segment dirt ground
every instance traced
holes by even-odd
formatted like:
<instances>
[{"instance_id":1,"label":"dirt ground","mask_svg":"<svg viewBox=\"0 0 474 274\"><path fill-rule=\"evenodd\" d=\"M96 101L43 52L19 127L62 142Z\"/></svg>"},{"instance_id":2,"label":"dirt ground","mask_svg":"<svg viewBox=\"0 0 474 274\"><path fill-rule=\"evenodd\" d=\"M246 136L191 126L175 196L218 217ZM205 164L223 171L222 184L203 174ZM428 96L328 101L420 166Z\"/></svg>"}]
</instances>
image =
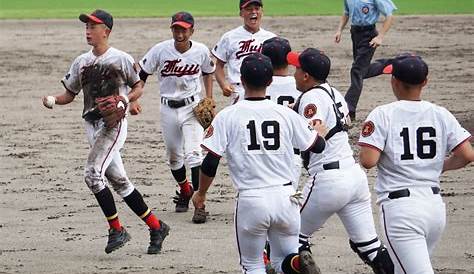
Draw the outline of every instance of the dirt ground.
<instances>
[{"instance_id":1,"label":"dirt ground","mask_svg":"<svg viewBox=\"0 0 474 274\"><path fill-rule=\"evenodd\" d=\"M165 152L159 125L159 96L155 77L148 82L142 101L143 114L129 118L129 135L122 154L128 174L158 216L168 223L172 229L160 255L147 255L148 232L145 226L116 195L120 217L134 239L124 247L108 256L103 250L106 243L107 225L94 197L83 181L83 169L88 150L81 118L82 95L69 105L48 110L41 105L41 96L63 92L60 80L76 56L89 49L85 41L84 26L77 20L54 20L0 21L0 85L1 89L0 132L0 273L240 273L233 227L234 194L226 165L221 166L214 184L210 190L208 206L210 217L208 224L198 225L191 224L192 213L176 214L172 202L175 186L165 160ZM430 82L424 94L425 99L447 107L471 133L474 129L474 98L472 84L474 77L474 29L472 16L427 16L423 17L397 17L395 24L376 53L375 59L411 50L421 54L430 66ZM432 258L437 273L474 273L474 205L473 164L464 169L442 176L442 186L448 214L446 230ZM333 35L339 21L338 17L308 17L268 18L264 19L264 28L289 39L294 49L298 51L310 46L322 48L332 59L330 82L343 92L347 91L352 54L349 33L346 29L340 46L333 43ZM349 248L347 237L339 220L334 216L312 239L314 255L324 273L372 273ZM137 60L155 43L171 38L168 19L130 20L116 19L110 45L129 52ZM358 114L363 120L372 108L394 100L387 75L366 80ZM196 32L193 38L212 47L224 32L241 24L241 19L237 18L197 18ZM226 101L215 84L215 95L221 109ZM351 131L353 141L358 137L360 120ZM374 171L368 175L372 187L374 180ZM374 204L376 222L378 226L377 210Z\"/></svg>"}]
</instances>

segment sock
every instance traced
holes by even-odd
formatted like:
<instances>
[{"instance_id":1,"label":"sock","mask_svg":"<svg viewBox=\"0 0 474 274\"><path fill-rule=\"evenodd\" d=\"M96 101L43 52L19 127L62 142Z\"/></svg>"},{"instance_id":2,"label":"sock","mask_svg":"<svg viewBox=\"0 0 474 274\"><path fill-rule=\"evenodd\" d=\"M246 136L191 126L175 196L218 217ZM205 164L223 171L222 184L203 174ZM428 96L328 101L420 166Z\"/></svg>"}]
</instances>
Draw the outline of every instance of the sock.
<instances>
[{"instance_id":1,"label":"sock","mask_svg":"<svg viewBox=\"0 0 474 274\"><path fill-rule=\"evenodd\" d=\"M140 192L135 188L129 195L123 198L127 205L131 208L134 213L138 216L148 225L150 229L160 229L160 224L158 218L153 214L144 201L142 196Z\"/></svg>"},{"instance_id":2,"label":"sock","mask_svg":"<svg viewBox=\"0 0 474 274\"><path fill-rule=\"evenodd\" d=\"M147 224L149 228L153 230L157 230L161 228L161 225L158 218L150 211L146 216L141 219Z\"/></svg>"},{"instance_id":3,"label":"sock","mask_svg":"<svg viewBox=\"0 0 474 274\"><path fill-rule=\"evenodd\" d=\"M118 217L118 215L113 197L112 193L108 187L105 187L104 189L95 194L94 194L109 224L110 228L112 228L118 231L122 231L122 227Z\"/></svg>"},{"instance_id":4,"label":"sock","mask_svg":"<svg viewBox=\"0 0 474 274\"><path fill-rule=\"evenodd\" d=\"M191 194L193 190L190 183L187 180L183 183L179 184L180 190L181 193L186 194Z\"/></svg>"},{"instance_id":5,"label":"sock","mask_svg":"<svg viewBox=\"0 0 474 274\"><path fill-rule=\"evenodd\" d=\"M200 166L196 166L196 167L191 168L191 178L194 191L197 191L199 188L199 182L200 170Z\"/></svg>"},{"instance_id":6,"label":"sock","mask_svg":"<svg viewBox=\"0 0 474 274\"><path fill-rule=\"evenodd\" d=\"M182 167L176 170L173 170L172 168L171 172L175 180L179 183L185 182L186 180L186 170L184 164Z\"/></svg>"}]
</instances>

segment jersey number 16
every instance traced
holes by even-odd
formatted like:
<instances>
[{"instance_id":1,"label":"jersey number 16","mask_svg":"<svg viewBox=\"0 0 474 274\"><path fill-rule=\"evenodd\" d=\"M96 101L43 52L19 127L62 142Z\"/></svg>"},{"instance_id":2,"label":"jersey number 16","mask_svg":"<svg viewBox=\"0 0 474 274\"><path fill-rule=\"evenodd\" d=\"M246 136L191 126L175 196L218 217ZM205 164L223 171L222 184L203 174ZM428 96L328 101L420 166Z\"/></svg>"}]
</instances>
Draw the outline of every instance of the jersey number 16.
<instances>
[{"instance_id":1,"label":"jersey number 16","mask_svg":"<svg viewBox=\"0 0 474 274\"><path fill-rule=\"evenodd\" d=\"M431 139L424 139L424 134L427 133L429 137L436 137L436 133L435 128L431 127L419 127L416 131L416 153L419 159L433 159L436 155L436 144L435 140ZM403 140L404 152L401 156L401 160L413 160L414 156L410 149L410 142L409 129L405 126L400 133L400 136Z\"/></svg>"}]
</instances>

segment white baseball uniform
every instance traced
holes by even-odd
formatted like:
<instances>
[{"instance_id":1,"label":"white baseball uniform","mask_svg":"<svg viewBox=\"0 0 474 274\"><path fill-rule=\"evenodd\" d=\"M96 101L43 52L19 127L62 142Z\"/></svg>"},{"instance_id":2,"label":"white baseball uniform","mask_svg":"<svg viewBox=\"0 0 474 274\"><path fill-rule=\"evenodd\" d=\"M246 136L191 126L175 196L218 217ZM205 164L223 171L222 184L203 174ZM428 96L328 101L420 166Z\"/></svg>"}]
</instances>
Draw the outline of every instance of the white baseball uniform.
<instances>
[{"instance_id":1,"label":"white baseball uniform","mask_svg":"<svg viewBox=\"0 0 474 274\"><path fill-rule=\"evenodd\" d=\"M430 260L430 256L444 229L446 220L445 205L439 193L439 177L441 173L446 155L459 145L470 138L470 133L461 127L453 115L446 109L425 101L397 101L376 108L368 115L359 140L359 146L369 146L382 152L377 166L378 170L375 187L381 212L380 220L390 253L395 266L395 273L434 273Z\"/></svg>"},{"instance_id":2,"label":"white baseball uniform","mask_svg":"<svg viewBox=\"0 0 474 274\"><path fill-rule=\"evenodd\" d=\"M95 100L98 97L102 97L106 94L97 94L97 90L92 87L94 85L89 80L89 76L86 72L89 67L98 66L104 70L118 71L120 84L116 93L126 97L131 87L139 81L138 73L134 70L134 60L129 54L111 47L101 56L95 56L91 50L77 57L71 66L69 71L62 80L64 87L69 91L76 95L82 90L84 94L84 105L83 116L85 119L85 125L87 137L91 148L88 157L85 167L85 181L94 194L99 192L106 187L107 180L110 182L116 192L123 197L127 196L134 190L134 186L130 181L126 174L120 154L120 150L123 146L125 142L127 134L127 121L125 117L116 127L109 130L105 128L103 121L93 109L96 105Z\"/></svg>"},{"instance_id":3,"label":"white baseball uniform","mask_svg":"<svg viewBox=\"0 0 474 274\"><path fill-rule=\"evenodd\" d=\"M272 265L277 271L281 271L281 263L288 254L298 252L298 236L300 219L298 204L290 200L290 196L295 193L291 183L294 178L292 171L294 147L303 150L309 149L317 137L317 133L300 117L290 109L264 99L260 100L244 100L226 108L219 112L206 133L203 145L211 153L221 156L225 153L227 158L232 181L238 193L235 211L235 221L237 244L239 251L241 265L244 273L265 273L265 267L262 256L267 237L272 248L271 257Z\"/></svg>"},{"instance_id":4,"label":"white baseball uniform","mask_svg":"<svg viewBox=\"0 0 474 274\"><path fill-rule=\"evenodd\" d=\"M302 94L297 104L298 112L308 120L321 120L330 130L326 138L326 146L324 152L320 154L311 153L308 169L310 177L303 190L304 200L301 210L301 226L300 239L301 243L307 243L309 237L323 226L329 217L336 213L341 220L352 242L357 243L367 243L377 238L372 213L370 195L366 174L355 161L353 157L353 152L350 146L347 131L341 130L330 136L332 131L336 126L337 118L345 124L348 113L348 108L343 96L334 88L325 83ZM364 252L381 246L378 240L359 248L360 252ZM373 252L368 258L372 259L377 254ZM340 118L335 117L340 114Z\"/></svg>"},{"instance_id":5,"label":"white baseball uniform","mask_svg":"<svg viewBox=\"0 0 474 274\"><path fill-rule=\"evenodd\" d=\"M268 39L276 36L275 34L260 28L258 32L252 33L246 30L242 25L225 33L211 51L214 56L223 62L227 64L227 77L228 81L234 88L234 93L232 94L230 104L232 104L244 98L244 90L241 83L240 76L240 69L243 59L250 54L257 52L261 52L263 42Z\"/></svg>"},{"instance_id":6,"label":"white baseball uniform","mask_svg":"<svg viewBox=\"0 0 474 274\"><path fill-rule=\"evenodd\" d=\"M203 130L193 113L193 109L200 100L201 90L201 81L200 76L204 73L213 73L215 69L215 65L210 56L210 51L204 44L191 40L191 46L186 52L182 53L176 50L173 38L157 44L149 50L140 62L141 69L148 74L152 74L158 71L159 90L161 97L160 120L161 128L167 151L168 163L172 170L176 170L182 167L185 161L191 168L201 165L202 159L202 152L200 146L202 139Z\"/></svg>"},{"instance_id":7,"label":"white baseball uniform","mask_svg":"<svg viewBox=\"0 0 474 274\"><path fill-rule=\"evenodd\" d=\"M294 76L273 76L271 84L267 88L266 93L266 97L271 100L278 104L286 106L289 104L293 104L297 99L300 96L301 92L296 89L296 84ZM295 149L294 162L295 166L294 175L294 185L295 189L297 189L301 174L302 163L299 150Z\"/></svg>"}]
</instances>

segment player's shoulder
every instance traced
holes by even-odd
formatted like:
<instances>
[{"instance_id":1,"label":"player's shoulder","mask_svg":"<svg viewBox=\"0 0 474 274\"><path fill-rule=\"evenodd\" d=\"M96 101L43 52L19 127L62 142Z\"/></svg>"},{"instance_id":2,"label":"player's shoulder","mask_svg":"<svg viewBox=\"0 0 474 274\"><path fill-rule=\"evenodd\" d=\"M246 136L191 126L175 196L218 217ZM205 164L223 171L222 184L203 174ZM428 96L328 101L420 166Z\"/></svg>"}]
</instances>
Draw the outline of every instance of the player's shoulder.
<instances>
[{"instance_id":1,"label":"player's shoulder","mask_svg":"<svg viewBox=\"0 0 474 274\"><path fill-rule=\"evenodd\" d=\"M244 33L245 33L245 28L244 30L243 26L239 26L230 30L229 30L222 35L222 39L232 39L233 37L238 36Z\"/></svg>"},{"instance_id":2,"label":"player's shoulder","mask_svg":"<svg viewBox=\"0 0 474 274\"><path fill-rule=\"evenodd\" d=\"M193 40L191 40L193 46L196 50L203 51L207 51L205 52L209 51L209 48L203 43Z\"/></svg>"},{"instance_id":3,"label":"player's shoulder","mask_svg":"<svg viewBox=\"0 0 474 274\"><path fill-rule=\"evenodd\" d=\"M134 60L132 56L128 53L122 50L112 47L109 50L108 54L110 54L110 56L114 56L128 60Z\"/></svg>"},{"instance_id":4,"label":"player's shoulder","mask_svg":"<svg viewBox=\"0 0 474 274\"><path fill-rule=\"evenodd\" d=\"M274 33L263 28L260 28L258 32L259 35L268 37L269 38L275 37L278 36Z\"/></svg>"}]
</instances>

